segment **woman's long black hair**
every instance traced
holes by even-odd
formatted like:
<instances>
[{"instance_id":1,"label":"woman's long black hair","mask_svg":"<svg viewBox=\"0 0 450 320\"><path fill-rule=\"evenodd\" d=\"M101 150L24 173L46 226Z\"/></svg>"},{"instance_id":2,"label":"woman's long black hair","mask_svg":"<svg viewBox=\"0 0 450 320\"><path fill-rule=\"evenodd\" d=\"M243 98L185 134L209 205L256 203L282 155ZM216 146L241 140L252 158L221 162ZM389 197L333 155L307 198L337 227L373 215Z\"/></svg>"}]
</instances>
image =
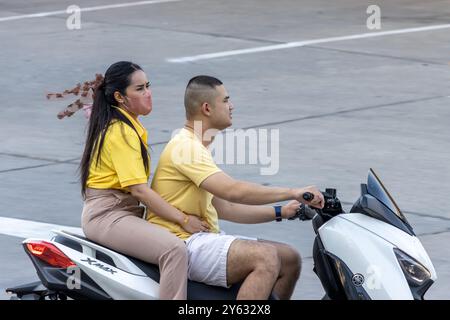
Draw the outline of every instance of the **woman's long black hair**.
<instances>
[{"instance_id":1,"label":"woman's long black hair","mask_svg":"<svg viewBox=\"0 0 450 320\"><path fill-rule=\"evenodd\" d=\"M104 80L95 90L92 111L89 121L88 130L85 147L80 165L81 189L83 198L85 198L88 177L94 151L98 148L97 156L95 160L97 165L99 164L100 156L107 130L112 120L116 119L125 123L136 131L130 120L121 113L118 109L113 107L118 104L114 97L114 92L118 91L124 96L126 89L130 84L132 75L135 71L143 69L138 65L127 61L121 61L111 65L105 73ZM148 170L149 166L149 161L147 148L141 139L141 152L145 169Z\"/></svg>"}]
</instances>

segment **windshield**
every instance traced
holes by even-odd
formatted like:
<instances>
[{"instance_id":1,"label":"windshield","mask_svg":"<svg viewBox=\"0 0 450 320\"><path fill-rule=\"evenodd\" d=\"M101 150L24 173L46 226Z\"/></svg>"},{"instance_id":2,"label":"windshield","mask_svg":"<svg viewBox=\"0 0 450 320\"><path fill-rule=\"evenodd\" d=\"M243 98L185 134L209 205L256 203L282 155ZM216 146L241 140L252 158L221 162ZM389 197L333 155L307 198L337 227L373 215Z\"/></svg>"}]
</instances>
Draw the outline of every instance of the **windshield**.
<instances>
[{"instance_id":1,"label":"windshield","mask_svg":"<svg viewBox=\"0 0 450 320\"><path fill-rule=\"evenodd\" d=\"M392 197L384 186L383 184L372 168L371 168L369 172L368 178L367 189L368 193L377 199L381 202L393 212L404 222L408 224L407 220L397 205Z\"/></svg>"}]
</instances>

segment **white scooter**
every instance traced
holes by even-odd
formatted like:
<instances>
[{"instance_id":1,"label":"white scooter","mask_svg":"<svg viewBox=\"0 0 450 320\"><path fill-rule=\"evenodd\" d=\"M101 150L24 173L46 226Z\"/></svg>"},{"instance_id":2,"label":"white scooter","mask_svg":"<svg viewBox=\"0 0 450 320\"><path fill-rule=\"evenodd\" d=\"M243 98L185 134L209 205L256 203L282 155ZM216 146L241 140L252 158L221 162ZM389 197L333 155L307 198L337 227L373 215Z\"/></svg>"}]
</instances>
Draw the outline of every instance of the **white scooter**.
<instances>
[{"instance_id":1,"label":"white scooter","mask_svg":"<svg viewBox=\"0 0 450 320\"><path fill-rule=\"evenodd\" d=\"M313 251L314 269L326 291L324 299L423 299L424 294L437 278L432 262L404 216L372 169L369 172L367 184L361 184L361 195L349 213L344 213L334 189L328 189L324 192L325 206L322 210L314 210L302 205L294 219L306 220L311 219L316 235ZM12 299L96 299L159 299L159 272L158 267L128 256L123 255L101 246L87 239L82 235L56 229L55 234L50 240L38 239L27 239L23 241L23 247L35 266L40 281L5 290L13 295ZM240 284L227 288L209 286L198 282L188 281L188 299L204 299L215 300L236 299ZM305 200L312 200L312 194L305 193Z\"/></svg>"},{"instance_id":2,"label":"white scooter","mask_svg":"<svg viewBox=\"0 0 450 320\"><path fill-rule=\"evenodd\" d=\"M419 300L423 300L425 293L437 278L436 273L430 258L405 217L381 181L372 169L370 169L367 184L361 184L361 195L354 205L349 213L344 213L336 196L336 190L328 188L324 194L326 204L323 210L316 210L312 223L316 236L313 249L314 271L319 278L326 293L323 299L338 299ZM307 210L305 215L312 216Z\"/></svg>"}]
</instances>

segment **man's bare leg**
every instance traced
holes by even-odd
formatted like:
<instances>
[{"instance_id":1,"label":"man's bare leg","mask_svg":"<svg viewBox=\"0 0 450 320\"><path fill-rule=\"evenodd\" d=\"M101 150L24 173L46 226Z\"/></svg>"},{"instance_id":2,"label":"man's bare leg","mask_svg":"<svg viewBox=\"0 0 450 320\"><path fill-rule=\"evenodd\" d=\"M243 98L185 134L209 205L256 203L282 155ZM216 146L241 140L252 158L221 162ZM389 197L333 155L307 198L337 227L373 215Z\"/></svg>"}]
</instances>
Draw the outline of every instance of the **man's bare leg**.
<instances>
[{"instance_id":1,"label":"man's bare leg","mask_svg":"<svg viewBox=\"0 0 450 320\"><path fill-rule=\"evenodd\" d=\"M295 286L300 275L301 269L301 258L297 251L290 246L286 244L265 240L259 240L259 242L267 244L274 246L277 250L278 255L281 261L281 268L278 279L276 281L273 290L276 295L281 299L290 299L293 293Z\"/></svg>"},{"instance_id":2,"label":"man's bare leg","mask_svg":"<svg viewBox=\"0 0 450 320\"><path fill-rule=\"evenodd\" d=\"M227 264L227 281L229 285L243 281L237 296L237 300L252 299L268 299L278 278L280 273L281 263L277 249L272 244L255 241L238 239L233 241L228 251Z\"/></svg>"}]
</instances>

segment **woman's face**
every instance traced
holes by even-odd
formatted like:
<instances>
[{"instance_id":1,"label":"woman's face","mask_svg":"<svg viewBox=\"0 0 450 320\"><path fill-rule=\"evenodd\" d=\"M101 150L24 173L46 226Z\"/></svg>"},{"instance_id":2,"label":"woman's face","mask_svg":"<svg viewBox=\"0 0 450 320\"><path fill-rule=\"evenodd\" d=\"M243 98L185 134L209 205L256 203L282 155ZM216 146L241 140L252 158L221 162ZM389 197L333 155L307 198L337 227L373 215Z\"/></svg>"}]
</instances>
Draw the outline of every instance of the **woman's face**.
<instances>
[{"instance_id":1,"label":"woman's face","mask_svg":"<svg viewBox=\"0 0 450 320\"><path fill-rule=\"evenodd\" d=\"M122 105L129 112L136 117L140 115L145 115L149 114L152 110L152 96L149 82L145 73L141 70L137 70L132 74L131 79L130 85L126 88L125 95Z\"/></svg>"}]
</instances>

